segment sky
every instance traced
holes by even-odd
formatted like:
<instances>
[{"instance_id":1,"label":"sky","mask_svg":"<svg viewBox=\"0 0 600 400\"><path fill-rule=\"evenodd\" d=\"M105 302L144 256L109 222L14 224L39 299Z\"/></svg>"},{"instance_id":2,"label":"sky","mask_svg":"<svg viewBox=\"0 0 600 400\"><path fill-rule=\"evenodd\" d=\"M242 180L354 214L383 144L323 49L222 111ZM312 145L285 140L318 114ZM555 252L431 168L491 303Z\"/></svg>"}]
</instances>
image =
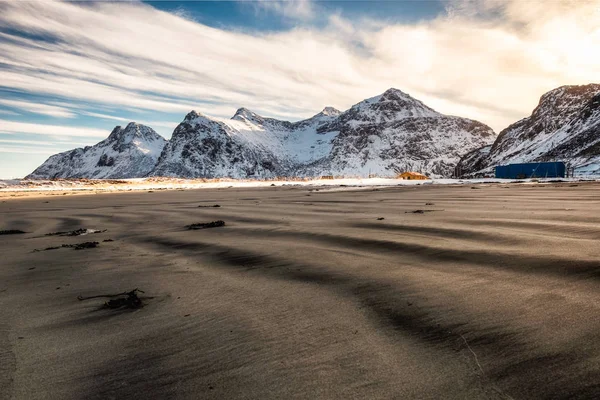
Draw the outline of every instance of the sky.
<instances>
[{"instance_id":1,"label":"sky","mask_svg":"<svg viewBox=\"0 0 600 400\"><path fill-rule=\"evenodd\" d=\"M392 87L405 91L442 113L475 119L491 126L497 132L531 113L542 94L561 85L600 82L600 0L310 1L114 1L108 2L0 1L0 178L24 177L54 153L94 144L107 137L114 126L134 121L148 125L166 138L191 109L215 117L230 118L239 107L246 107L261 115L294 121L310 117L329 105L344 110L364 99L377 95Z\"/></svg>"}]
</instances>

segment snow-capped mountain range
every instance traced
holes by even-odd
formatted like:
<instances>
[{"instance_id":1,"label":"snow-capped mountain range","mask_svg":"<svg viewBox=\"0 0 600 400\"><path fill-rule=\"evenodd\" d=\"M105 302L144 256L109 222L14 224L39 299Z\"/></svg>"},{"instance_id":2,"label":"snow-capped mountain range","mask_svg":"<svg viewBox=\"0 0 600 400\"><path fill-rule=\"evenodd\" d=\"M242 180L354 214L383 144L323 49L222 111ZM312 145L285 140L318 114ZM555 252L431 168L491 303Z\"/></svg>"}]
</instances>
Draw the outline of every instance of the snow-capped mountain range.
<instances>
[{"instance_id":1,"label":"snow-capped mountain range","mask_svg":"<svg viewBox=\"0 0 600 400\"><path fill-rule=\"evenodd\" d=\"M495 166L512 163L547 161L564 161L574 168L577 175L596 175L600 173L600 83L578 86L562 86L543 95L539 103L530 116L517 122L500 132L494 143L468 153L461 160L457 169L463 177L492 175Z\"/></svg>"},{"instance_id":2,"label":"snow-capped mountain range","mask_svg":"<svg viewBox=\"0 0 600 400\"><path fill-rule=\"evenodd\" d=\"M95 145L53 155L27 178L126 178L152 176L183 177L189 178L202 177L262 178L329 175L364 176L375 174L382 176L392 176L401 171L414 170L438 177L450 176L461 156L470 151L492 143L496 137L493 130L482 123L465 118L443 115L398 89L389 89L381 95L362 101L343 113L329 106L309 119L292 122L263 117L245 108L240 108L231 119L212 118L194 111L190 112L175 129L170 140L166 141L150 128L132 122L124 129L116 127L107 139Z\"/></svg>"}]
</instances>

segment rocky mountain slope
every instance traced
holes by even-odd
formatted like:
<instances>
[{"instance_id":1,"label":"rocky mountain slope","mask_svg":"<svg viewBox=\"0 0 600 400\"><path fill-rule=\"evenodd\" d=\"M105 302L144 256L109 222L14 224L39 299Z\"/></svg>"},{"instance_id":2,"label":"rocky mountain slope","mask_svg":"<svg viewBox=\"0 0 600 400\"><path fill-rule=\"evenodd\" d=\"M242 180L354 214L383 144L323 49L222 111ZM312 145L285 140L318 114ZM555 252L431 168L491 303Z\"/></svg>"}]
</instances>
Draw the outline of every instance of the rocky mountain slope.
<instances>
[{"instance_id":1,"label":"rocky mountain slope","mask_svg":"<svg viewBox=\"0 0 600 400\"><path fill-rule=\"evenodd\" d=\"M180 123L158 157L155 152L150 153L157 159L152 167L150 158L138 169L135 161L128 170L126 154L105 152L107 147L112 148L111 137L95 146L53 156L29 177L78 177L105 178L141 176L195 177L270 178L281 176L312 176L329 175L366 176L373 174L392 176L401 171L414 170L438 177L450 176L462 155L494 141L495 135L491 128L477 121L443 115L398 89L390 89L381 95L362 101L343 113L329 106L311 118L296 122L284 121L263 117L245 108L240 108L231 119L212 118L193 111ZM106 167L109 160L112 166L119 165L114 171Z\"/></svg>"},{"instance_id":2,"label":"rocky mountain slope","mask_svg":"<svg viewBox=\"0 0 600 400\"><path fill-rule=\"evenodd\" d=\"M321 126L333 120L339 115L339 111L329 107L309 119L293 123L262 117L244 108L239 109L229 121L208 117L194 111L190 112L174 131L172 137L163 152L152 174L156 176L200 177L231 177L236 178L290 176L294 175L296 166L324 157L330 152L332 140L337 132L317 132Z\"/></svg>"},{"instance_id":3,"label":"rocky mountain slope","mask_svg":"<svg viewBox=\"0 0 600 400\"><path fill-rule=\"evenodd\" d=\"M309 119L293 123L262 117L244 108L238 110L231 120L221 120L207 117L195 112L190 113L175 130L171 139L162 154L152 175L159 176L209 177L228 176L236 178L257 177L339 175L365 176L369 174L392 175L399 171L414 170L437 176L450 176L461 154L492 142L495 137L492 129L481 123L463 118L446 116L437 112L397 89L390 89L381 95L362 101L343 113L329 107Z\"/></svg>"},{"instance_id":4,"label":"rocky mountain slope","mask_svg":"<svg viewBox=\"0 0 600 400\"><path fill-rule=\"evenodd\" d=\"M370 174L388 175L398 172L410 170L422 172L433 176L450 177L460 156L467 152L493 142L495 135L491 128L479 122L464 118L442 115L407 94L395 89L390 89L381 95L358 103L322 129L327 130L335 130L339 132L332 142L332 150L330 155L300 170L311 176L320 171L327 171L335 175L355 175L366 176Z\"/></svg>"},{"instance_id":5,"label":"rocky mountain slope","mask_svg":"<svg viewBox=\"0 0 600 400\"><path fill-rule=\"evenodd\" d=\"M500 133L491 148L478 150L465 155L461 160L458 167L463 176L469 176L493 174L493 168L497 165L525 162L552 161L565 161L575 168L578 174L600 174L600 84L591 84L581 86L563 86L544 94L541 98L539 104L530 116L511 125Z\"/></svg>"},{"instance_id":6,"label":"rocky mountain slope","mask_svg":"<svg viewBox=\"0 0 600 400\"><path fill-rule=\"evenodd\" d=\"M118 126L113 129L108 138L93 146L89 146L53 155L45 162L28 176L29 179L55 178L132 178L145 176L153 170L160 155L167 141L149 127L131 122L124 128Z\"/></svg>"}]
</instances>

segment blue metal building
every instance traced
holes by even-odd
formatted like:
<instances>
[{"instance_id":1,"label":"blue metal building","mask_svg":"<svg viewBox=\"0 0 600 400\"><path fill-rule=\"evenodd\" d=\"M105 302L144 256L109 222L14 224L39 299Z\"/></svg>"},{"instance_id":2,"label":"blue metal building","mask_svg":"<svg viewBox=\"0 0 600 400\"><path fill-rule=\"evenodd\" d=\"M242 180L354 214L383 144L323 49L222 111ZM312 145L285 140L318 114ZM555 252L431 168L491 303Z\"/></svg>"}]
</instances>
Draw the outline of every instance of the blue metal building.
<instances>
[{"instance_id":1,"label":"blue metal building","mask_svg":"<svg viewBox=\"0 0 600 400\"><path fill-rule=\"evenodd\" d=\"M495 178L512 179L543 178L565 178L566 167L564 162L543 162L539 163L530 163L512 164L501 166L495 166Z\"/></svg>"}]
</instances>

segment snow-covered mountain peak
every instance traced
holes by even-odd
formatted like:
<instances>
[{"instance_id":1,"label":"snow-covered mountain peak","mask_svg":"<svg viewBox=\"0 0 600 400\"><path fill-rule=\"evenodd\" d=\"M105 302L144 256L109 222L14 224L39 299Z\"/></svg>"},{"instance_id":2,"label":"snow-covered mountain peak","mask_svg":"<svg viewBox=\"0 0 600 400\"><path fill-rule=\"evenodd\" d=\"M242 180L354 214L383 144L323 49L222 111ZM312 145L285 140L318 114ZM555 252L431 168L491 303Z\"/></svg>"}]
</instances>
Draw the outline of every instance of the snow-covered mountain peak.
<instances>
[{"instance_id":1,"label":"snow-covered mountain peak","mask_svg":"<svg viewBox=\"0 0 600 400\"><path fill-rule=\"evenodd\" d=\"M563 86L552 90L541 96L538 106L534 109L531 115L513 124L501 131L488 154L481 157L465 157L460 163L460 168L463 174L492 174L494 166L510 163L548 161L563 161L568 162L577 169L587 173L600 169L600 115L600 84L577 85Z\"/></svg>"},{"instance_id":2,"label":"snow-covered mountain peak","mask_svg":"<svg viewBox=\"0 0 600 400\"><path fill-rule=\"evenodd\" d=\"M239 108L231 119L234 120L242 121L243 122L247 121L260 124L260 123L264 122L264 118L248 109L244 107L240 108Z\"/></svg>"},{"instance_id":3,"label":"snow-covered mountain peak","mask_svg":"<svg viewBox=\"0 0 600 400\"><path fill-rule=\"evenodd\" d=\"M339 116L342 112L333 107L327 106L319 113L315 116Z\"/></svg>"},{"instance_id":4,"label":"snow-covered mountain peak","mask_svg":"<svg viewBox=\"0 0 600 400\"><path fill-rule=\"evenodd\" d=\"M79 148L52 156L32 173L28 178L131 178L145 176L153 169L167 141L151 128L131 121L125 128L117 125L107 138L95 145Z\"/></svg>"},{"instance_id":5,"label":"snow-covered mountain peak","mask_svg":"<svg viewBox=\"0 0 600 400\"><path fill-rule=\"evenodd\" d=\"M391 88L382 93L381 97L385 98L389 100L394 99L413 99L410 95L406 93L401 90L395 88Z\"/></svg>"},{"instance_id":6,"label":"snow-covered mountain peak","mask_svg":"<svg viewBox=\"0 0 600 400\"><path fill-rule=\"evenodd\" d=\"M341 114L340 118L345 122L349 123L356 126L368 123L388 123L402 120L408 118L438 117L443 115L424 104L420 101L397 89L387 89L383 94L365 100L352 106L351 109Z\"/></svg>"},{"instance_id":7,"label":"snow-covered mountain peak","mask_svg":"<svg viewBox=\"0 0 600 400\"><path fill-rule=\"evenodd\" d=\"M543 117L559 118L572 117L572 113L578 110L582 104L588 101L597 94L600 93L600 84L590 84L586 85L576 85L562 86L548 92L541 96L538 106L534 110L531 116L532 119L537 119Z\"/></svg>"},{"instance_id":8,"label":"snow-covered mountain peak","mask_svg":"<svg viewBox=\"0 0 600 400\"><path fill-rule=\"evenodd\" d=\"M194 127L199 125L202 126L211 126L217 123L217 119L210 117L196 111L192 111L186 115L184 119L175 129L173 133L173 136L185 133L190 130L190 126Z\"/></svg>"},{"instance_id":9,"label":"snow-covered mountain peak","mask_svg":"<svg viewBox=\"0 0 600 400\"><path fill-rule=\"evenodd\" d=\"M146 142L153 142L159 140L165 140L151 128L147 126L134 122L130 122L124 129L120 126L116 126L106 140L109 142L115 142L121 144L126 144L136 140Z\"/></svg>"},{"instance_id":10,"label":"snow-covered mountain peak","mask_svg":"<svg viewBox=\"0 0 600 400\"><path fill-rule=\"evenodd\" d=\"M426 114L433 114L438 115L440 114L420 101L414 98L408 94L400 90L394 88L390 88L381 95L378 101L378 103L396 111L409 111L415 114L411 116L429 116Z\"/></svg>"},{"instance_id":11,"label":"snow-covered mountain peak","mask_svg":"<svg viewBox=\"0 0 600 400\"><path fill-rule=\"evenodd\" d=\"M203 114L198 112L194 110L192 110L185 116L184 121L191 121L200 118L205 117Z\"/></svg>"}]
</instances>

